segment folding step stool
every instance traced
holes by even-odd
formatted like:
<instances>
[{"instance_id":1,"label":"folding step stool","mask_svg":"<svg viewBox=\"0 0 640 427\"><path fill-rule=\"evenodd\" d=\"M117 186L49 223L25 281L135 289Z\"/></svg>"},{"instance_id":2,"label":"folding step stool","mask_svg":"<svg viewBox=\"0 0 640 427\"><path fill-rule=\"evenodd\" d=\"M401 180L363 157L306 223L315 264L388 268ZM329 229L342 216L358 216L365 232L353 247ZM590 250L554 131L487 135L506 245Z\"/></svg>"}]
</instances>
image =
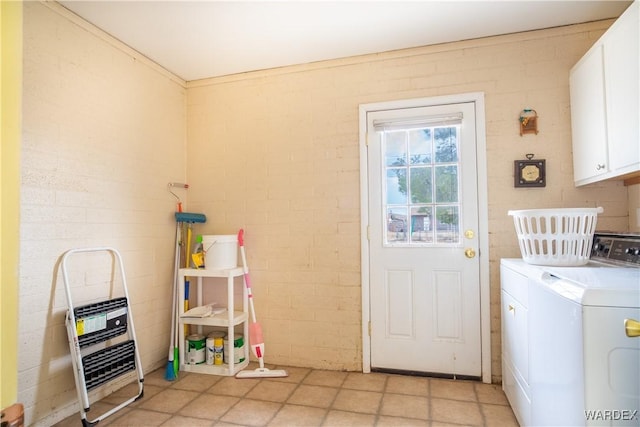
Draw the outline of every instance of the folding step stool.
<instances>
[{"instance_id":1,"label":"folding step stool","mask_svg":"<svg viewBox=\"0 0 640 427\"><path fill-rule=\"evenodd\" d=\"M143 372L137 345L122 259L117 250L105 247L82 249L71 249L62 255L61 267L68 306L66 321L67 332L83 427L91 426L137 400L143 396ZM67 269L67 261L73 254L101 252L111 255L110 289L108 293L111 299L101 301L81 306L73 307L69 275ZM87 420L86 414L90 409L88 392L132 371L136 371L138 382L138 393L105 413L94 420ZM112 298L117 271L119 271L124 296Z\"/></svg>"}]
</instances>

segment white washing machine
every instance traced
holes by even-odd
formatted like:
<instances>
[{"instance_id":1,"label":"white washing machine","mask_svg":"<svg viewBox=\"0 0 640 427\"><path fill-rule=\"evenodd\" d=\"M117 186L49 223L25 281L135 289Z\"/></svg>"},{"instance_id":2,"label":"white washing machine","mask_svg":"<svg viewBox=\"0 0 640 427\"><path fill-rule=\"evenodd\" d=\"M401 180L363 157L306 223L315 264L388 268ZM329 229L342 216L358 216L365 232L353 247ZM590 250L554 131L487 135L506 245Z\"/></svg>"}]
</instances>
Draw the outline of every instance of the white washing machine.
<instances>
[{"instance_id":1,"label":"white washing machine","mask_svg":"<svg viewBox=\"0 0 640 427\"><path fill-rule=\"evenodd\" d=\"M502 260L511 268L528 276L529 387L530 391L530 425L563 426L583 425L592 426L640 426L640 322L640 235L601 234L595 236L591 262L581 267L550 267L525 265L522 260Z\"/></svg>"}]
</instances>

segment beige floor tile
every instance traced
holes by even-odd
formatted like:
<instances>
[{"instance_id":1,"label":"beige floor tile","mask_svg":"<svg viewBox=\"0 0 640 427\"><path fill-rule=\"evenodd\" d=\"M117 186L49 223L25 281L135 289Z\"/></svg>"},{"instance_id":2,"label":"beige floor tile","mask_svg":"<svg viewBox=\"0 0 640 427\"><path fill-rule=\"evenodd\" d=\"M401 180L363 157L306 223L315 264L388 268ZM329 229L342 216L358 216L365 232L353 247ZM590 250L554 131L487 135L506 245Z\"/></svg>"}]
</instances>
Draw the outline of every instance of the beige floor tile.
<instances>
[{"instance_id":1,"label":"beige floor tile","mask_svg":"<svg viewBox=\"0 0 640 427\"><path fill-rule=\"evenodd\" d=\"M208 427L213 426L215 422L211 420L198 418L186 417L178 415L172 417L168 420L163 423L161 427Z\"/></svg>"},{"instance_id":2,"label":"beige floor tile","mask_svg":"<svg viewBox=\"0 0 640 427\"><path fill-rule=\"evenodd\" d=\"M177 412L198 396L198 393L190 391L181 390L165 389L148 400L144 401L140 404L139 408L168 413L175 413Z\"/></svg>"},{"instance_id":3,"label":"beige floor tile","mask_svg":"<svg viewBox=\"0 0 640 427\"><path fill-rule=\"evenodd\" d=\"M180 410L180 415L187 417L192 417L211 420L220 418L236 404L241 400L237 397L216 395L213 394L203 393L193 400Z\"/></svg>"},{"instance_id":4,"label":"beige floor tile","mask_svg":"<svg viewBox=\"0 0 640 427\"><path fill-rule=\"evenodd\" d=\"M481 403L486 403L502 405L508 405L508 402L506 396L503 391L501 385L496 384L492 384L476 383L475 386L476 393L478 397L478 401Z\"/></svg>"},{"instance_id":5,"label":"beige floor tile","mask_svg":"<svg viewBox=\"0 0 640 427\"><path fill-rule=\"evenodd\" d=\"M252 379L237 379L234 377L224 377L207 390L208 393L223 395L240 397L244 396L262 380Z\"/></svg>"},{"instance_id":6,"label":"beige floor tile","mask_svg":"<svg viewBox=\"0 0 640 427\"><path fill-rule=\"evenodd\" d=\"M376 373L362 374L364 373L349 373L341 387L343 388L360 390L381 392L384 390L388 375Z\"/></svg>"},{"instance_id":7,"label":"beige floor tile","mask_svg":"<svg viewBox=\"0 0 640 427\"><path fill-rule=\"evenodd\" d=\"M248 399L243 399L222 417L221 421L226 422L240 424L244 426L263 426L268 424L274 417L282 405L278 403L252 400Z\"/></svg>"},{"instance_id":8,"label":"beige floor tile","mask_svg":"<svg viewBox=\"0 0 640 427\"><path fill-rule=\"evenodd\" d=\"M425 420L414 419L399 417L380 416L376 423L376 427L422 427L422 426L426 427L430 425L429 421Z\"/></svg>"},{"instance_id":9,"label":"beige floor tile","mask_svg":"<svg viewBox=\"0 0 640 427\"><path fill-rule=\"evenodd\" d=\"M429 378L397 375L391 375L387 380L385 392L400 394L407 394L421 396L427 396L429 392Z\"/></svg>"},{"instance_id":10,"label":"beige floor tile","mask_svg":"<svg viewBox=\"0 0 640 427\"><path fill-rule=\"evenodd\" d=\"M287 402L287 403L292 404L303 405L324 408L328 408L334 400L338 392L338 388L307 385L301 384L294 392Z\"/></svg>"},{"instance_id":11,"label":"beige floor tile","mask_svg":"<svg viewBox=\"0 0 640 427\"><path fill-rule=\"evenodd\" d=\"M60 421L53 425L53 427L77 427L82 424L81 423L81 418L79 414L75 414L73 415L68 417Z\"/></svg>"},{"instance_id":12,"label":"beige floor tile","mask_svg":"<svg viewBox=\"0 0 640 427\"><path fill-rule=\"evenodd\" d=\"M138 383L131 383L100 400L100 402L112 404L116 406L138 394ZM128 407L134 407L138 406L143 402L149 399L158 393L166 389L166 384L162 386L158 386L144 383L143 397L138 400L131 403Z\"/></svg>"},{"instance_id":13,"label":"beige floor tile","mask_svg":"<svg viewBox=\"0 0 640 427\"><path fill-rule=\"evenodd\" d=\"M165 380L165 375L166 367L151 372L144 375L144 386L150 385L154 385L162 387L165 387L173 382ZM185 374L184 372L178 372L178 378ZM134 379L136 378L134 374Z\"/></svg>"},{"instance_id":14,"label":"beige floor tile","mask_svg":"<svg viewBox=\"0 0 640 427\"><path fill-rule=\"evenodd\" d=\"M86 421L92 421L103 415L109 410L115 407L116 405L115 405L101 401L90 404L90 411L86 415ZM55 424L54 427L76 427L81 424L81 418L80 411ZM123 408L100 421L100 426L107 426L116 419L130 411L134 408L133 404Z\"/></svg>"},{"instance_id":15,"label":"beige floor tile","mask_svg":"<svg viewBox=\"0 0 640 427\"><path fill-rule=\"evenodd\" d=\"M380 410L380 415L413 418L425 420L429 419L429 401L426 397L396 394L389 393L385 393L382 399L382 402Z\"/></svg>"},{"instance_id":16,"label":"beige floor tile","mask_svg":"<svg viewBox=\"0 0 640 427\"><path fill-rule=\"evenodd\" d=\"M378 411L382 397L382 393L369 391L341 389L332 405L332 409L363 413L376 414Z\"/></svg>"},{"instance_id":17,"label":"beige floor tile","mask_svg":"<svg viewBox=\"0 0 640 427\"><path fill-rule=\"evenodd\" d=\"M304 384L314 385L318 385L332 387L340 387L343 383L348 374L345 372L322 370L314 370L305 377L303 381Z\"/></svg>"},{"instance_id":18,"label":"beige floor tile","mask_svg":"<svg viewBox=\"0 0 640 427\"><path fill-rule=\"evenodd\" d=\"M106 418L100 421L98 425L103 426L110 426L114 423L120 418L124 416L134 408L128 408L117 412ZM78 424L78 418L74 418L74 422L68 426L73 427L77 427L81 424ZM91 421L98 417L92 417L94 418L88 417L86 421ZM59 427L58 424L54 426Z\"/></svg>"},{"instance_id":19,"label":"beige floor tile","mask_svg":"<svg viewBox=\"0 0 640 427\"><path fill-rule=\"evenodd\" d=\"M103 400L90 404L90 411L86 413L86 421L92 421L98 418L116 406L110 403L103 402ZM77 427L82 423L82 419L79 410L78 412L55 424L54 427ZM133 405L128 406L123 408L100 421L99 422L100 426L104 426L108 425L116 419L124 415L132 410Z\"/></svg>"},{"instance_id":20,"label":"beige floor tile","mask_svg":"<svg viewBox=\"0 0 640 427\"><path fill-rule=\"evenodd\" d=\"M175 381L165 381L163 368L145 375L144 394L142 398L101 421L100 426L108 427L161 425L165 427L244 426L351 426L428 426L432 427L473 426L517 426L517 421L499 384L484 384L479 382L376 373L368 374L290 367L268 367L272 369L285 369L290 376L284 378L246 379L182 372ZM137 393L138 385L134 376L132 383L97 402L92 402L88 420L94 419ZM57 423L54 427L75 427L81 423L80 413L77 413ZM248 369L254 369L258 366L253 362Z\"/></svg>"},{"instance_id":21,"label":"beige floor tile","mask_svg":"<svg viewBox=\"0 0 640 427\"><path fill-rule=\"evenodd\" d=\"M430 425L432 427L461 427L461 424L454 423L450 423L437 421L432 421ZM501 426L486 426L489 427L503 427Z\"/></svg>"},{"instance_id":22,"label":"beige floor tile","mask_svg":"<svg viewBox=\"0 0 640 427\"><path fill-rule=\"evenodd\" d=\"M270 427L280 426L285 427L297 426L302 427L320 426L327 412L325 409L312 407L287 404L283 407L280 410L269 424Z\"/></svg>"},{"instance_id":23,"label":"beige floor tile","mask_svg":"<svg viewBox=\"0 0 640 427\"><path fill-rule=\"evenodd\" d=\"M54 423L54 427L78 427L81 423L81 416L79 412L72 415L55 424ZM114 406L109 404L110 405L102 405L99 407L95 407L92 405L91 411L86 414L86 419L90 421L95 419L101 415L107 410L112 408ZM124 409L121 412L127 411L131 409ZM110 418L116 417L117 415L112 415ZM102 420L99 425L103 425ZM118 414L122 415L121 413Z\"/></svg>"},{"instance_id":24,"label":"beige floor tile","mask_svg":"<svg viewBox=\"0 0 640 427\"><path fill-rule=\"evenodd\" d=\"M171 384L171 388L176 389L195 391L202 392L207 390L223 379L223 377L216 375L197 374L189 373L187 375L183 375Z\"/></svg>"},{"instance_id":25,"label":"beige floor tile","mask_svg":"<svg viewBox=\"0 0 640 427\"><path fill-rule=\"evenodd\" d=\"M286 371L288 375L287 377L273 378L269 380L276 381L294 383L299 384L312 370L308 368L286 367L277 367L277 369L282 369Z\"/></svg>"},{"instance_id":26,"label":"beige floor tile","mask_svg":"<svg viewBox=\"0 0 640 427\"><path fill-rule=\"evenodd\" d=\"M518 423L513 412L509 406L488 404L481 404L481 410L484 416L485 421L485 425L490 426L518 427Z\"/></svg>"},{"instance_id":27,"label":"beige floor tile","mask_svg":"<svg viewBox=\"0 0 640 427\"><path fill-rule=\"evenodd\" d=\"M475 402L471 402L447 399L431 398L431 419L435 421L442 422L462 424L470 426L479 426L483 425L483 418L480 409L479 404Z\"/></svg>"},{"instance_id":28,"label":"beige floor tile","mask_svg":"<svg viewBox=\"0 0 640 427\"><path fill-rule=\"evenodd\" d=\"M258 400L262 400L276 402L285 402L290 397L297 385L295 384L283 382L269 381L262 381L253 388L246 396L248 398Z\"/></svg>"},{"instance_id":29,"label":"beige floor tile","mask_svg":"<svg viewBox=\"0 0 640 427\"><path fill-rule=\"evenodd\" d=\"M354 413L352 412L347 412L332 410L328 414L322 425L330 427L339 426L361 427L370 426L375 426L375 415Z\"/></svg>"},{"instance_id":30,"label":"beige floor tile","mask_svg":"<svg viewBox=\"0 0 640 427\"><path fill-rule=\"evenodd\" d=\"M430 380L430 396L450 399L472 401L477 401L477 399L474 387L474 382L470 381L457 380L439 379L434 378Z\"/></svg>"},{"instance_id":31,"label":"beige floor tile","mask_svg":"<svg viewBox=\"0 0 640 427\"><path fill-rule=\"evenodd\" d=\"M131 410L126 414L119 417L108 425L112 427L138 427L143 426L147 427L159 426L170 418L171 414L167 413L163 413L136 408Z\"/></svg>"}]
</instances>

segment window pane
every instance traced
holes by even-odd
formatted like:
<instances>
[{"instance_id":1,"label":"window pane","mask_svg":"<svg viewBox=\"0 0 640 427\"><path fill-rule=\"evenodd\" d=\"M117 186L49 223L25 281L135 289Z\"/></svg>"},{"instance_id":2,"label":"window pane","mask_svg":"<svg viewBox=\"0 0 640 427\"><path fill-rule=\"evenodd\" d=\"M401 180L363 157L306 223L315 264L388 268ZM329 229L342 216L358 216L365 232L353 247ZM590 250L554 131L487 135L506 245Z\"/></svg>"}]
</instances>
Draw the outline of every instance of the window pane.
<instances>
[{"instance_id":1,"label":"window pane","mask_svg":"<svg viewBox=\"0 0 640 427\"><path fill-rule=\"evenodd\" d=\"M387 188L387 197L386 204L407 204L407 189L406 168L391 168L387 170L386 186Z\"/></svg>"},{"instance_id":2,"label":"window pane","mask_svg":"<svg viewBox=\"0 0 640 427\"><path fill-rule=\"evenodd\" d=\"M408 132L409 143L410 161L411 164L430 164L432 161L432 145L431 138L432 134L431 129L421 129Z\"/></svg>"},{"instance_id":3,"label":"window pane","mask_svg":"<svg viewBox=\"0 0 640 427\"><path fill-rule=\"evenodd\" d=\"M458 206L436 206L436 221L437 243L459 243L460 234L459 227L459 223Z\"/></svg>"},{"instance_id":4,"label":"window pane","mask_svg":"<svg viewBox=\"0 0 640 427\"><path fill-rule=\"evenodd\" d=\"M411 242L432 243L434 240L432 223L433 225L433 208L429 206L425 206L417 207L415 206L411 208Z\"/></svg>"},{"instance_id":5,"label":"window pane","mask_svg":"<svg viewBox=\"0 0 640 427\"><path fill-rule=\"evenodd\" d=\"M401 166L407 164L407 154L406 131L400 131L398 132L391 132L385 133L385 156L386 166Z\"/></svg>"},{"instance_id":6,"label":"window pane","mask_svg":"<svg viewBox=\"0 0 640 427\"><path fill-rule=\"evenodd\" d=\"M453 203L458 202L458 170L457 166L436 166L435 170L436 192L436 199L437 203Z\"/></svg>"},{"instance_id":7,"label":"window pane","mask_svg":"<svg viewBox=\"0 0 640 427\"><path fill-rule=\"evenodd\" d=\"M407 242L408 238L407 209L395 207L387 209L387 242L390 243Z\"/></svg>"},{"instance_id":8,"label":"window pane","mask_svg":"<svg viewBox=\"0 0 640 427\"><path fill-rule=\"evenodd\" d=\"M460 233L458 221L459 203L459 150L458 143L459 127L456 125L385 131L382 136L384 160L385 164L383 180L386 186L383 210L387 220L385 244L459 244Z\"/></svg>"},{"instance_id":9,"label":"window pane","mask_svg":"<svg viewBox=\"0 0 640 427\"><path fill-rule=\"evenodd\" d=\"M431 175L432 167L412 167L410 170L410 185L411 203L432 203L432 177Z\"/></svg>"},{"instance_id":10,"label":"window pane","mask_svg":"<svg viewBox=\"0 0 640 427\"><path fill-rule=\"evenodd\" d=\"M458 162L458 148L457 127L447 127L445 128L438 128L434 129L435 159L435 163L441 163Z\"/></svg>"}]
</instances>

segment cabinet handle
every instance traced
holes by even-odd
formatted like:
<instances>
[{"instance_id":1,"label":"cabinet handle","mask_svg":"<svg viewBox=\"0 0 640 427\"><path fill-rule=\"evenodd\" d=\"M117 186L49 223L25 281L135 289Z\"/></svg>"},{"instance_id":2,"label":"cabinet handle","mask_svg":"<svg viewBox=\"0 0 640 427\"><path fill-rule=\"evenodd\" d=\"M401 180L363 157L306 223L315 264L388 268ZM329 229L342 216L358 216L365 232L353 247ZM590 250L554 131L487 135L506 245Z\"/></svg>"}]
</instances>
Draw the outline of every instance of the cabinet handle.
<instances>
[{"instance_id":1,"label":"cabinet handle","mask_svg":"<svg viewBox=\"0 0 640 427\"><path fill-rule=\"evenodd\" d=\"M513 314L515 314L515 307L512 305L508 305L508 311Z\"/></svg>"},{"instance_id":2,"label":"cabinet handle","mask_svg":"<svg viewBox=\"0 0 640 427\"><path fill-rule=\"evenodd\" d=\"M596 170L597 168L598 172L600 170L605 169L605 164L597 164Z\"/></svg>"},{"instance_id":3,"label":"cabinet handle","mask_svg":"<svg viewBox=\"0 0 640 427\"><path fill-rule=\"evenodd\" d=\"M625 328L625 332L628 337L640 337L640 322L633 319L625 319L624 324Z\"/></svg>"}]
</instances>

